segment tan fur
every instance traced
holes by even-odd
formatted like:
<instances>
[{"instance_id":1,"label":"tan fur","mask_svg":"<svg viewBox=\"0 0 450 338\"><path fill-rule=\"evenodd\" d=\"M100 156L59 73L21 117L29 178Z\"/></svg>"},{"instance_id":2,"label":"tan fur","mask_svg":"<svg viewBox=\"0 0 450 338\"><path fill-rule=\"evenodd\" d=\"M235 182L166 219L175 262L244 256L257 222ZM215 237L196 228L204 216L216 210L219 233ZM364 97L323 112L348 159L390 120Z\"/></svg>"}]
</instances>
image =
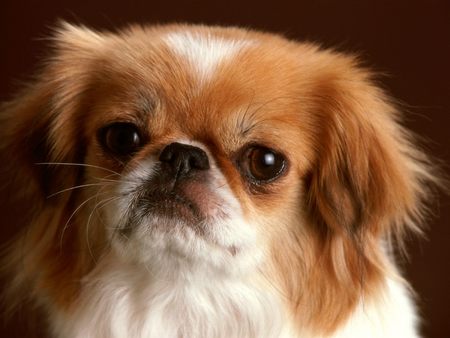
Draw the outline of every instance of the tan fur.
<instances>
[{"instance_id":1,"label":"tan fur","mask_svg":"<svg viewBox=\"0 0 450 338\"><path fill-rule=\"evenodd\" d=\"M380 247L381 242L401 239L407 230L417 230L427 192L424 182L434 180L426 158L411 142L409 133L399 124L400 114L383 92L376 87L371 72L359 66L355 58L320 49L313 45L291 42L277 36L235 29L177 26L144 28L133 27L118 34L96 33L86 29L65 25L54 37L55 52L29 87L1 108L1 171L2 225L23 230L8 252L6 272L12 279L8 290L10 304L15 307L24 298L29 298L46 308L71 311L80 290L80 281L94 266L104 250L109 250L101 226L101 211L92 213L97 199L92 200L72 216L78 206L95 194L108 192L109 186L76 189L48 198L52 193L80 184L98 183L98 178L119 178L110 172L98 168L37 164L51 162L77 162L103 167L120 173L129 170L150 154L158 153L165 144L179 137L194 139L207 145L248 217L260 218L264 242L269 243L271 260L262 273L281 294L295 324L322 333L331 333L348 318L361 296L368 297L375 295L390 268ZM234 58L232 62L220 65L209 86L198 96L192 95L196 89L188 67L160 41L160 36L171 30L191 30L234 39L247 39L255 43ZM248 142L259 142L284 152L290 161L287 173L263 193L251 193L233 162L238 150ZM104 155L96 140L96 132L102 126L117 119L135 122L146 127L151 140L129 164L118 162ZM91 215L90 229L85 228Z\"/></svg>"}]
</instances>

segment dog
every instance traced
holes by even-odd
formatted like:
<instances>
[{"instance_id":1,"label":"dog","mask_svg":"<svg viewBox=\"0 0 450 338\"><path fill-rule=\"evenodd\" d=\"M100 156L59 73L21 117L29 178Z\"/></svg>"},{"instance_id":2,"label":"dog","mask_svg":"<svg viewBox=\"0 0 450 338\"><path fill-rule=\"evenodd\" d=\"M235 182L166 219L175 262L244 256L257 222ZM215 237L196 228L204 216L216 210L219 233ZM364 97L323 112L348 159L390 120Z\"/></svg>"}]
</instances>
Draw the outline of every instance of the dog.
<instances>
[{"instance_id":1,"label":"dog","mask_svg":"<svg viewBox=\"0 0 450 338\"><path fill-rule=\"evenodd\" d=\"M86 338L91 337L295 337L304 338L419 337L418 318L411 291L396 265L396 257L404 248L405 235L420 232L431 187L436 181L432 163L417 145L412 134L401 125L401 114L391 98L377 85L377 76L361 64L357 57L273 34L237 28L190 25L131 26L116 32L102 32L62 22L51 39L53 50L33 81L0 109L2 226L21 230L3 253L3 273L8 283L3 295L9 312L29 304L28 319L40 312L50 337Z\"/></svg>"}]
</instances>

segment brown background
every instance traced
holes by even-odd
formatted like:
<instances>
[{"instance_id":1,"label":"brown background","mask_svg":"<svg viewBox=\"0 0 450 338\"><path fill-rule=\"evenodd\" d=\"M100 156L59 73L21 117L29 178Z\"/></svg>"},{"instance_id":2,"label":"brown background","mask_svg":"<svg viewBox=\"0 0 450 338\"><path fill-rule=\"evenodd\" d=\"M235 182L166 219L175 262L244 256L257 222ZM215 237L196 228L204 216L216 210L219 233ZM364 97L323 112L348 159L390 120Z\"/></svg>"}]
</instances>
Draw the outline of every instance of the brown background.
<instances>
[{"instance_id":1,"label":"brown background","mask_svg":"<svg viewBox=\"0 0 450 338\"><path fill-rule=\"evenodd\" d=\"M90 4L80 1L37 0L21 1L1 0L0 5L0 101L11 96L18 84L18 80L25 79L33 70L41 55L46 55L46 42L41 38L46 36L59 17L75 23L83 23L96 28L113 28L132 22L162 23L170 21L182 21L199 23L243 26L279 32L298 39L307 39L320 42L325 46L337 46L340 50L359 51L370 65L388 75L384 82L387 89L396 97L407 104L410 111L406 122L409 127L426 138L428 151L445 163L450 163L450 79L450 0L401 1L397 0L351 1L297 1L293 3L234 2L230 1L133 1L123 2L111 0L96 1ZM420 307L424 319L423 332L427 338L450 338L450 198L441 195L439 206L435 209L437 216L429 223L428 240L410 241L411 260L404 265L408 276L420 297ZM2 235L11 232L0 221ZM1 337L10 335L0 330Z\"/></svg>"}]
</instances>

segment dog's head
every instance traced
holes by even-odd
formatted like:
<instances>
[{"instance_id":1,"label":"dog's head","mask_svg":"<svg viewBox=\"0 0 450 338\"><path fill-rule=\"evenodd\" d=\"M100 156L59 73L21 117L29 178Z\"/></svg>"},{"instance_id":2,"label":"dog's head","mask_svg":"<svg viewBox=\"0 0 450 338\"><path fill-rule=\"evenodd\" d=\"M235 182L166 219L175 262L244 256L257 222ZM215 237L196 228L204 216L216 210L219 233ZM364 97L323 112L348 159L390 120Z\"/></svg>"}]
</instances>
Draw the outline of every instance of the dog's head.
<instances>
[{"instance_id":1,"label":"dog's head","mask_svg":"<svg viewBox=\"0 0 450 338\"><path fill-rule=\"evenodd\" d=\"M411 145L408 134L398 123L398 113L382 91L374 84L371 73L359 66L356 58L272 35L243 30L194 26L131 27L116 34L95 32L84 28L64 25L55 36L55 51L34 83L19 97L2 107L3 131L2 150L5 184L9 201L28 211L7 217L14 222L27 221L29 229L21 244L22 279L34 279L33 293L44 293L62 306L70 304L80 285L74 282L87 274L106 255L113 252L131 264L175 272L181 267L233 274L260 273L284 295L288 306L306 324L331 329L354 307L360 294L374 292L388 266L384 249L392 237L401 237L405 229L414 227L425 191L422 183L430 177L424 156Z\"/></svg>"}]
</instances>

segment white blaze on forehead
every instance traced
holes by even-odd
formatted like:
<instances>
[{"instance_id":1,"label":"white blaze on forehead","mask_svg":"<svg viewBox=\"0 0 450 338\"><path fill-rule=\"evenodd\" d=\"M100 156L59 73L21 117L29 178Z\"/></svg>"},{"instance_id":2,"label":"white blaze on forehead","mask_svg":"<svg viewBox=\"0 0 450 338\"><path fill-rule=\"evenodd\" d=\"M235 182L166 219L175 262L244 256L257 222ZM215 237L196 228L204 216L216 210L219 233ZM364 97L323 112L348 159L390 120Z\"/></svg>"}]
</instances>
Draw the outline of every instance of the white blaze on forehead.
<instances>
[{"instance_id":1,"label":"white blaze on forehead","mask_svg":"<svg viewBox=\"0 0 450 338\"><path fill-rule=\"evenodd\" d=\"M245 47L252 43L248 40L235 40L218 37L214 37L208 34L204 34L188 32L169 33L164 39L168 46L172 49L179 55L187 59L199 77L200 82L206 82L212 75L219 64L225 60L228 60Z\"/></svg>"}]
</instances>

